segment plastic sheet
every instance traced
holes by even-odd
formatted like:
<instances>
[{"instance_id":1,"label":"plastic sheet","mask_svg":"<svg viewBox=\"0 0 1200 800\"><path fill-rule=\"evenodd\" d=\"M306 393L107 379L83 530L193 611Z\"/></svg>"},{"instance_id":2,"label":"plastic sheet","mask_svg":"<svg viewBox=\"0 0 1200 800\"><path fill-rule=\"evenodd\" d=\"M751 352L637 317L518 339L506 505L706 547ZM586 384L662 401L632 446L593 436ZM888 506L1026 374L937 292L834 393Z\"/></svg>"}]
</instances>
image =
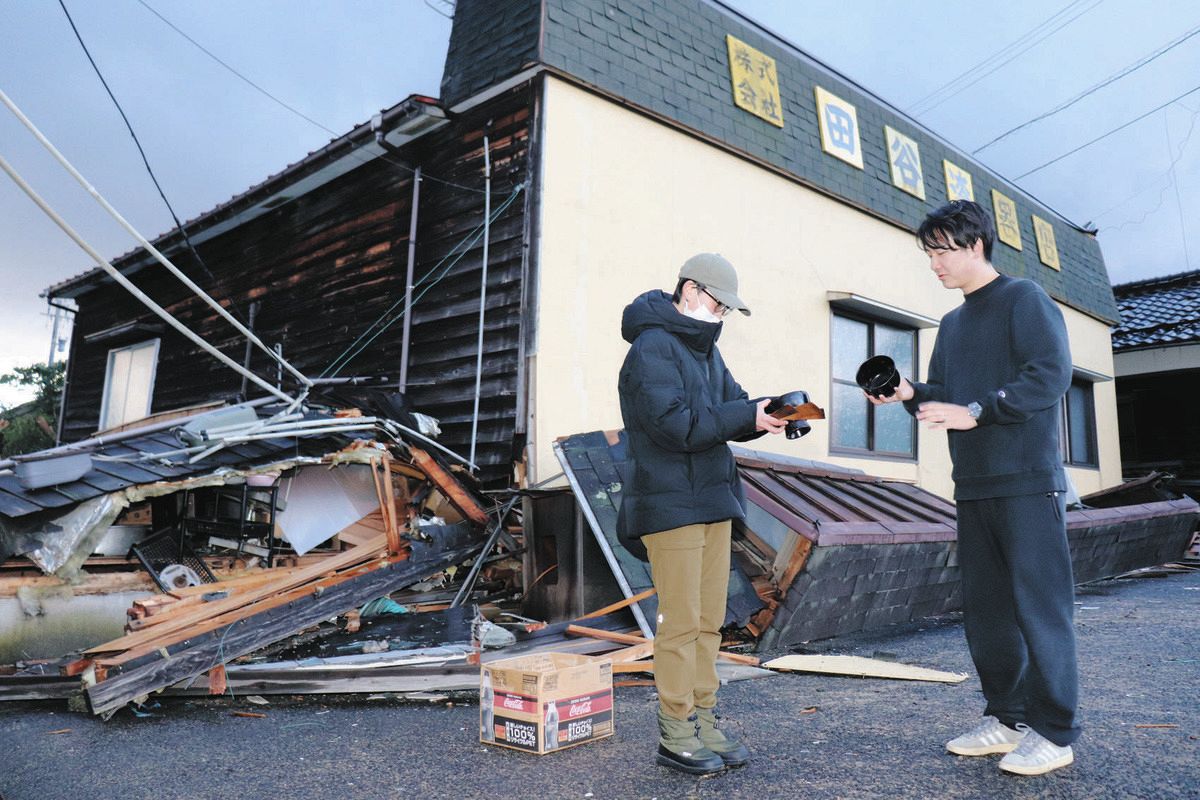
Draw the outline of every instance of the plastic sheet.
<instances>
[{"instance_id":1,"label":"plastic sheet","mask_svg":"<svg viewBox=\"0 0 1200 800\"><path fill-rule=\"evenodd\" d=\"M30 552L26 556L45 572L67 579L76 574L79 568L102 538L106 535L109 527L129 504L124 492L118 492L90 499L80 504L65 514L48 522L41 532L41 546Z\"/></svg>"}]
</instances>

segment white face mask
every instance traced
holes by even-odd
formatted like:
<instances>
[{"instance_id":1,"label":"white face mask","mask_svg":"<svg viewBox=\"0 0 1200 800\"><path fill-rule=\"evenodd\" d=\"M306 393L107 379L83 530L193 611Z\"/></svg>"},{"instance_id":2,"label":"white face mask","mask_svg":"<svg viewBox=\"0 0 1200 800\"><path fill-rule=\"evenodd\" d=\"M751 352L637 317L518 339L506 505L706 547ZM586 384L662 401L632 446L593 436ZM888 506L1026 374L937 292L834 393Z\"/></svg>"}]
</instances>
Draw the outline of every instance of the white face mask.
<instances>
[{"instance_id":1,"label":"white face mask","mask_svg":"<svg viewBox=\"0 0 1200 800\"><path fill-rule=\"evenodd\" d=\"M696 309L689 309L685 307L682 313L688 317L702 322L714 324L722 322L722 318L716 315L702 302L698 300Z\"/></svg>"}]
</instances>

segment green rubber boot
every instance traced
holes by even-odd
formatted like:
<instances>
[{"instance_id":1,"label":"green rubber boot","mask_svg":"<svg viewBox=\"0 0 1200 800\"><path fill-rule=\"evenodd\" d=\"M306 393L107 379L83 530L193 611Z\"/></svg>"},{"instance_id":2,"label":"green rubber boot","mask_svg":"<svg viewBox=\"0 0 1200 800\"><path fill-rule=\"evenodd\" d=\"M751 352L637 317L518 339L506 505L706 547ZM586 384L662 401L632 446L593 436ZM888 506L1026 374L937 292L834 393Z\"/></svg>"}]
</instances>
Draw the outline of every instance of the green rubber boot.
<instances>
[{"instance_id":1,"label":"green rubber boot","mask_svg":"<svg viewBox=\"0 0 1200 800\"><path fill-rule=\"evenodd\" d=\"M726 764L723 758L706 747L697 736L697 717L694 715L687 720L679 720L665 715L660 707L658 714L660 738L656 755L656 763L674 769L691 774L701 775L710 774L723 770Z\"/></svg>"},{"instance_id":2,"label":"green rubber boot","mask_svg":"<svg viewBox=\"0 0 1200 800\"><path fill-rule=\"evenodd\" d=\"M732 767L742 766L749 762L751 756L745 745L735 738L728 735L720 727L719 718L712 709L696 708L696 713L698 724L698 737L705 747L719 756L727 766Z\"/></svg>"}]
</instances>

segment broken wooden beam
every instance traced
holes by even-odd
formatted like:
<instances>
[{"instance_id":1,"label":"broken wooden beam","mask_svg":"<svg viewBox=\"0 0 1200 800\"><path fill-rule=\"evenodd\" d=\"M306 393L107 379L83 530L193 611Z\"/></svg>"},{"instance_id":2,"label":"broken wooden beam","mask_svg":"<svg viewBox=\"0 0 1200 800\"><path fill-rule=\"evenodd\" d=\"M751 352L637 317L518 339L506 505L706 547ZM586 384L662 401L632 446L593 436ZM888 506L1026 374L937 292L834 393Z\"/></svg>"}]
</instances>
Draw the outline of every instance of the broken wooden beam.
<instances>
[{"instance_id":1,"label":"broken wooden beam","mask_svg":"<svg viewBox=\"0 0 1200 800\"><path fill-rule=\"evenodd\" d=\"M569 634L616 642L623 644L634 645L646 643L653 641L641 636L614 631L609 631L571 624L566 629ZM718 651L718 658L737 663L753 666L758 666L760 662L758 658L722 651Z\"/></svg>"},{"instance_id":2,"label":"broken wooden beam","mask_svg":"<svg viewBox=\"0 0 1200 800\"><path fill-rule=\"evenodd\" d=\"M148 630L136 632L86 650L84 655L95 655L100 653L124 651L172 632L184 630L198 621L247 605L255 601L305 584L336 570L360 564L378 556L387 546L386 536L379 536L368 543L325 559L321 562L297 570L277 581L259 585L250 591L221 600L179 615L167 622Z\"/></svg>"},{"instance_id":3,"label":"broken wooden beam","mask_svg":"<svg viewBox=\"0 0 1200 800\"><path fill-rule=\"evenodd\" d=\"M400 554L403 546L400 528L401 526L395 503L395 497L391 471L389 467L390 461L390 455L385 452L381 460L373 460L371 464L384 521L387 544L387 552L392 555Z\"/></svg>"},{"instance_id":4,"label":"broken wooden beam","mask_svg":"<svg viewBox=\"0 0 1200 800\"><path fill-rule=\"evenodd\" d=\"M408 449L415 463L446 498L452 506L475 524L486 527L489 523L489 516L457 479L446 470L428 453L410 444Z\"/></svg>"},{"instance_id":5,"label":"broken wooden beam","mask_svg":"<svg viewBox=\"0 0 1200 800\"><path fill-rule=\"evenodd\" d=\"M166 655L135 666L129 666L86 689L85 697L92 714L110 714L137 697L198 676L218 665L277 641L331 617L440 571L467 558L478 549L478 545L437 555L421 561L388 561L369 571L320 592L316 591L281 606L248 616L187 641Z\"/></svg>"},{"instance_id":6,"label":"broken wooden beam","mask_svg":"<svg viewBox=\"0 0 1200 800\"><path fill-rule=\"evenodd\" d=\"M615 611L625 608L635 603L652 596L656 593L656 589L652 587L639 593L612 604L588 613L578 618L578 620L585 620L604 616Z\"/></svg>"},{"instance_id":7,"label":"broken wooden beam","mask_svg":"<svg viewBox=\"0 0 1200 800\"><path fill-rule=\"evenodd\" d=\"M649 641L644 643L633 645L604 655L604 657L611 659L614 665L637 661L653 656L654 650L654 641Z\"/></svg>"}]
</instances>

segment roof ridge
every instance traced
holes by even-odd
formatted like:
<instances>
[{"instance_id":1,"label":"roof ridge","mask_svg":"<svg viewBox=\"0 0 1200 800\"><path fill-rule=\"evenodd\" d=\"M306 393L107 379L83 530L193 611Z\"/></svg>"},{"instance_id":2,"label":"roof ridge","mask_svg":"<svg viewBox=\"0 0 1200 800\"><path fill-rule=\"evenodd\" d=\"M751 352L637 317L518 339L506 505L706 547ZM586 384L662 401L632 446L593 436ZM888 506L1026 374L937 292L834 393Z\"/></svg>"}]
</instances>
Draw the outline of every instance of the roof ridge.
<instances>
[{"instance_id":1,"label":"roof ridge","mask_svg":"<svg viewBox=\"0 0 1200 800\"><path fill-rule=\"evenodd\" d=\"M1182 283L1187 279L1195 279L1200 280L1200 269L1180 272L1113 285L1114 294L1121 289L1129 289L1147 287L1147 288L1157 284Z\"/></svg>"}]
</instances>

